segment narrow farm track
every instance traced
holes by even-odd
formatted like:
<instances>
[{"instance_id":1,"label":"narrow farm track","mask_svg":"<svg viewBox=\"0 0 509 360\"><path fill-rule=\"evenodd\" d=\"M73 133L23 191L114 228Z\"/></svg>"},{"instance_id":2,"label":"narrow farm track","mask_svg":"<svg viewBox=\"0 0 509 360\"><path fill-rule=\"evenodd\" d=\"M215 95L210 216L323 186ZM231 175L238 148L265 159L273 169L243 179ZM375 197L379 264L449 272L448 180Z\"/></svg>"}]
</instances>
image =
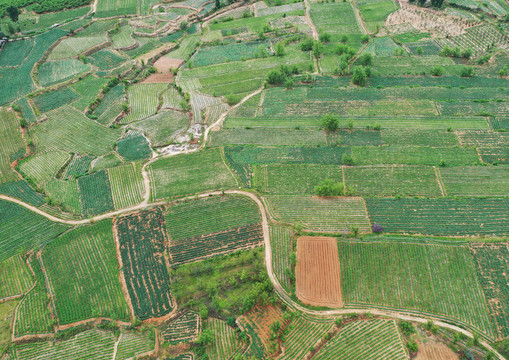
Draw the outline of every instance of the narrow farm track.
<instances>
[{"instance_id":1,"label":"narrow farm track","mask_svg":"<svg viewBox=\"0 0 509 360\"><path fill-rule=\"evenodd\" d=\"M317 30L314 24L311 19L310 14L310 5L308 0L304 0L305 12L306 21L310 27L312 31L314 41L319 39L319 35Z\"/></svg>"}]
</instances>

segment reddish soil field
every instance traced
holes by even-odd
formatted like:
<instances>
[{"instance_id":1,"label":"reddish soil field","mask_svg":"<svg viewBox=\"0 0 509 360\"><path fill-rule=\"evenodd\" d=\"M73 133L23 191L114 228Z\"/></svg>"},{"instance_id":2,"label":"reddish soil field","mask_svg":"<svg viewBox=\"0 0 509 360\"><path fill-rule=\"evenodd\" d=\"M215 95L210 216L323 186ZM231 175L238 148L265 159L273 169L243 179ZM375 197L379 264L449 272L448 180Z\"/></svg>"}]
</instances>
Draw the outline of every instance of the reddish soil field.
<instances>
[{"instance_id":1,"label":"reddish soil field","mask_svg":"<svg viewBox=\"0 0 509 360\"><path fill-rule=\"evenodd\" d=\"M161 74L155 73L157 74L152 74L147 78L141 82L141 84L158 83L168 83L173 82L173 74L171 73Z\"/></svg>"},{"instance_id":2,"label":"reddish soil field","mask_svg":"<svg viewBox=\"0 0 509 360\"><path fill-rule=\"evenodd\" d=\"M458 356L450 349L446 345L442 343L432 342L423 344L419 344L419 350L414 360L458 360Z\"/></svg>"},{"instance_id":3,"label":"reddish soil field","mask_svg":"<svg viewBox=\"0 0 509 360\"><path fill-rule=\"evenodd\" d=\"M303 303L315 306L323 306L336 308L343 306L341 289L339 257L336 238L327 237L308 237L304 236L299 238L297 244L296 286L296 295Z\"/></svg>"},{"instance_id":4,"label":"reddish soil field","mask_svg":"<svg viewBox=\"0 0 509 360\"><path fill-rule=\"evenodd\" d=\"M172 59L164 57L159 58L154 64L154 66L160 74L161 73L166 73L170 72L170 69L176 69L180 67L183 62L183 60L177 59Z\"/></svg>"},{"instance_id":5,"label":"reddish soil field","mask_svg":"<svg viewBox=\"0 0 509 360\"><path fill-rule=\"evenodd\" d=\"M268 349L269 347L271 332L270 327L274 322L278 320L283 324L282 317L282 313L281 309L272 305L262 306L257 305L250 311L246 314L241 317L240 320L242 324L250 324L254 328L265 348Z\"/></svg>"}]
</instances>

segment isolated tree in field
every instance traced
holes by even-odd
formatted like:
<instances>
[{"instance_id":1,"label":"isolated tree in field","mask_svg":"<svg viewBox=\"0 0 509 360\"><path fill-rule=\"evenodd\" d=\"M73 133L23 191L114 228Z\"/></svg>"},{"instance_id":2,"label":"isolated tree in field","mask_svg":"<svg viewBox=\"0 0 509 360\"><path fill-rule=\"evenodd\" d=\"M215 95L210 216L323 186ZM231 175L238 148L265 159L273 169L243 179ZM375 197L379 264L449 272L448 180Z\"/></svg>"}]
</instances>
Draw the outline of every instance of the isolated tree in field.
<instances>
[{"instance_id":1,"label":"isolated tree in field","mask_svg":"<svg viewBox=\"0 0 509 360\"><path fill-rule=\"evenodd\" d=\"M319 196L341 196L345 195L345 187L343 183L341 182L335 182L334 180L330 179L325 179L318 185L314 187L315 194Z\"/></svg>"},{"instance_id":2,"label":"isolated tree in field","mask_svg":"<svg viewBox=\"0 0 509 360\"><path fill-rule=\"evenodd\" d=\"M321 55L323 52L323 46L321 42L315 41L313 44L312 53L313 51L313 56L318 59Z\"/></svg>"},{"instance_id":3,"label":"isolated tree in field","mask_svg":"<svg viewBox=\"0 0 509 360\"><path fill-rule=\"evenodd\" d=\"M9 17L13 22L17 22L19 18L19 9L15 6L9 6L6 11Z\"/></svg>"},{"instance_id":4,"label":"isolated tree in field","mask_svg":"<svg viewBox=\"0 0 509 360\"><path fill-rule=\"evenodd\" d=\"M319 36L319 41L323 43L326 43L330 42L331 38L330 34L326 33L324 33Z\"/></svg>"},{"instance_id":5,"label":"isolated tree in field","mask_svg":"<svg viewBox=\"0 0 509 360\"><path fill-rule=\"evenodd\" d=\"M218 9L222 6L221 5L220 0L215 0L215 8Z\"/></svg>"},{"instance_id":6,"label":"isolated tree in field","mask_svg":"<svg viewBox=\"0 0 509 360\"><path fill-rule=\"evenodd\" d=\"M417 55L421 55L423 54L423 50L421 46L419 46L416 50Z\"/></svg>"},{"instance_id":7,"label":"isolated tree in field","mask_svg":"<svg viewBox=\"0 0 509 360\"><path fill-rule=\"evenodd\" d=\"M359 57L358 62L360 65L367 66L372 66L373 62L373 57L371 53L365 53Z\"/></svg>"},{"instance_id":8,"label":"isolated tree in field","mask_svg":"<svg viewBox=\"0 0 509 360\"><path fill-rule=\"evenodd\" d=\"M431 71L430 70L432 76L434 76L438 77L443 75L444 73L444 68L439 66L436 66L432 68Z\"/></svg>"},{"instance_id":9,"label":"isolated tree in field","mask_svg":"<svg viewBox=\"0 0 509 360\"><path fill-rule=\"evenodd\" d=\"M367 77L366 73L363 67L361 66L357 66L353 68L352 83L359 86L365 86Z\"/></svg>"},{"instance_id":10,"label":"isolated tree in field","mask_svg":"<svg viewBox=\"0 0 509 360\"><path fill-rule=\"evenodd\" d=\"M330 132L335 131L339 128L339 118L337 115L327 114L322 118L322 128Z\"/></svg>"},{"instance_id":11,"label":"isolated tree in field","mask_svg":"<svg viewBox=\"0 0 509 360\"><path fill-rule=\"evenodd\" d=\"M275 44L275 50L276 56L284 56L286 52L285 53L285 48L283 43L279 42Z\"/></svg>"},{"instance_id":12,"label":"isolated tree in field","mask_svg":"<svg viewBox=\"0 0 509 360\"><path fill-rule=\"evenodd\" d=\"M299 46L300 50L305 51L311 51L313 47L313 39L309 38L308 38L301 42Z\"/></svg>"}]
</instances>

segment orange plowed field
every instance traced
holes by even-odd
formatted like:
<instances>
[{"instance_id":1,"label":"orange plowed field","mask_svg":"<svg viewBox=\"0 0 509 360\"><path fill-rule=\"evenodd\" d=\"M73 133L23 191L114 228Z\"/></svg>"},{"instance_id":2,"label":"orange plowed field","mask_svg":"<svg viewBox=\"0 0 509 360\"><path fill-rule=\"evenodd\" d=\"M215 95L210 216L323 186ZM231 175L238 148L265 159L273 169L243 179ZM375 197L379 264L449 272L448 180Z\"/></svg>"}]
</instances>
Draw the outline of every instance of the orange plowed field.
<instances>
[{"instance_id":1,"label":"orange plowed field","mask_svg":"<svg viewBox=\"0 0 509 360\"><path fill-rule=\"evenodd\" d=\"M419 344L419 350L415 360L458 360L458 356L449 348L445 344L433 342L430 342L425 344Z\"/></svg>"},{"instance_id":2,"label":"orange plowed field","mask_svg":"<svg viewBox=\"0 0 509 360\"><path fill-rule=\"evenodd\" d=\"M343 306L340 276L340 268L337 239L329 237L308 237L304 236L299 238L297 244L296 286L296 296L304 303L316 306L324 306L337 308Z\"/></svg>"},{"instance_id":3,"label":"orange plowed field","mask_svg":"<svg viewBox=\"0 0 509 360\"><path fill-rule=\"evenodd\" d=\"M183 60L178 59L174 59L163 57L159 58L154 64L154 66L157 70L157 72L162 73L168 73L171 69L175 69L179 68L182 64Z\"/></svg>"},{"instance_id":4,"label":"orange plowed field","mask_svg":"<svg viewBox=\"0 0 509 360\"><path fill-rule=\"evenodd\" d=\"M173 74L171 73L159 74L161 73L155 73L153 74L152 74L140 83L142 84L159 83L169 83L173 81Z\"/></svg>"}]
</instances>

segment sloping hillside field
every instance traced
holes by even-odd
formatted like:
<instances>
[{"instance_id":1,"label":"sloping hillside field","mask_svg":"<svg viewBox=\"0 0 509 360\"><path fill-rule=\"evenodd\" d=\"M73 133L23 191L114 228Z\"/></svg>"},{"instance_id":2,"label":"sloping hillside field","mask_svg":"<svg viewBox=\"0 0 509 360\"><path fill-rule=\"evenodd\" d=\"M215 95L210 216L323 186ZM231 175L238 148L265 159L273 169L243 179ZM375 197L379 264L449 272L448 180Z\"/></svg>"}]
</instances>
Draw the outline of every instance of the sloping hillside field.
<instances>
[{"instance_id":1,"label":"sloping hillside field","mask_svg":"<svg viewBox=\"0 0 509 360\"><path fill-rule=\"evenodd\" d=\"M0 0L0 360L30 359L291 360L381 360L509 360L509 2L501 0Z\"/></svg>"}]
</instances>

